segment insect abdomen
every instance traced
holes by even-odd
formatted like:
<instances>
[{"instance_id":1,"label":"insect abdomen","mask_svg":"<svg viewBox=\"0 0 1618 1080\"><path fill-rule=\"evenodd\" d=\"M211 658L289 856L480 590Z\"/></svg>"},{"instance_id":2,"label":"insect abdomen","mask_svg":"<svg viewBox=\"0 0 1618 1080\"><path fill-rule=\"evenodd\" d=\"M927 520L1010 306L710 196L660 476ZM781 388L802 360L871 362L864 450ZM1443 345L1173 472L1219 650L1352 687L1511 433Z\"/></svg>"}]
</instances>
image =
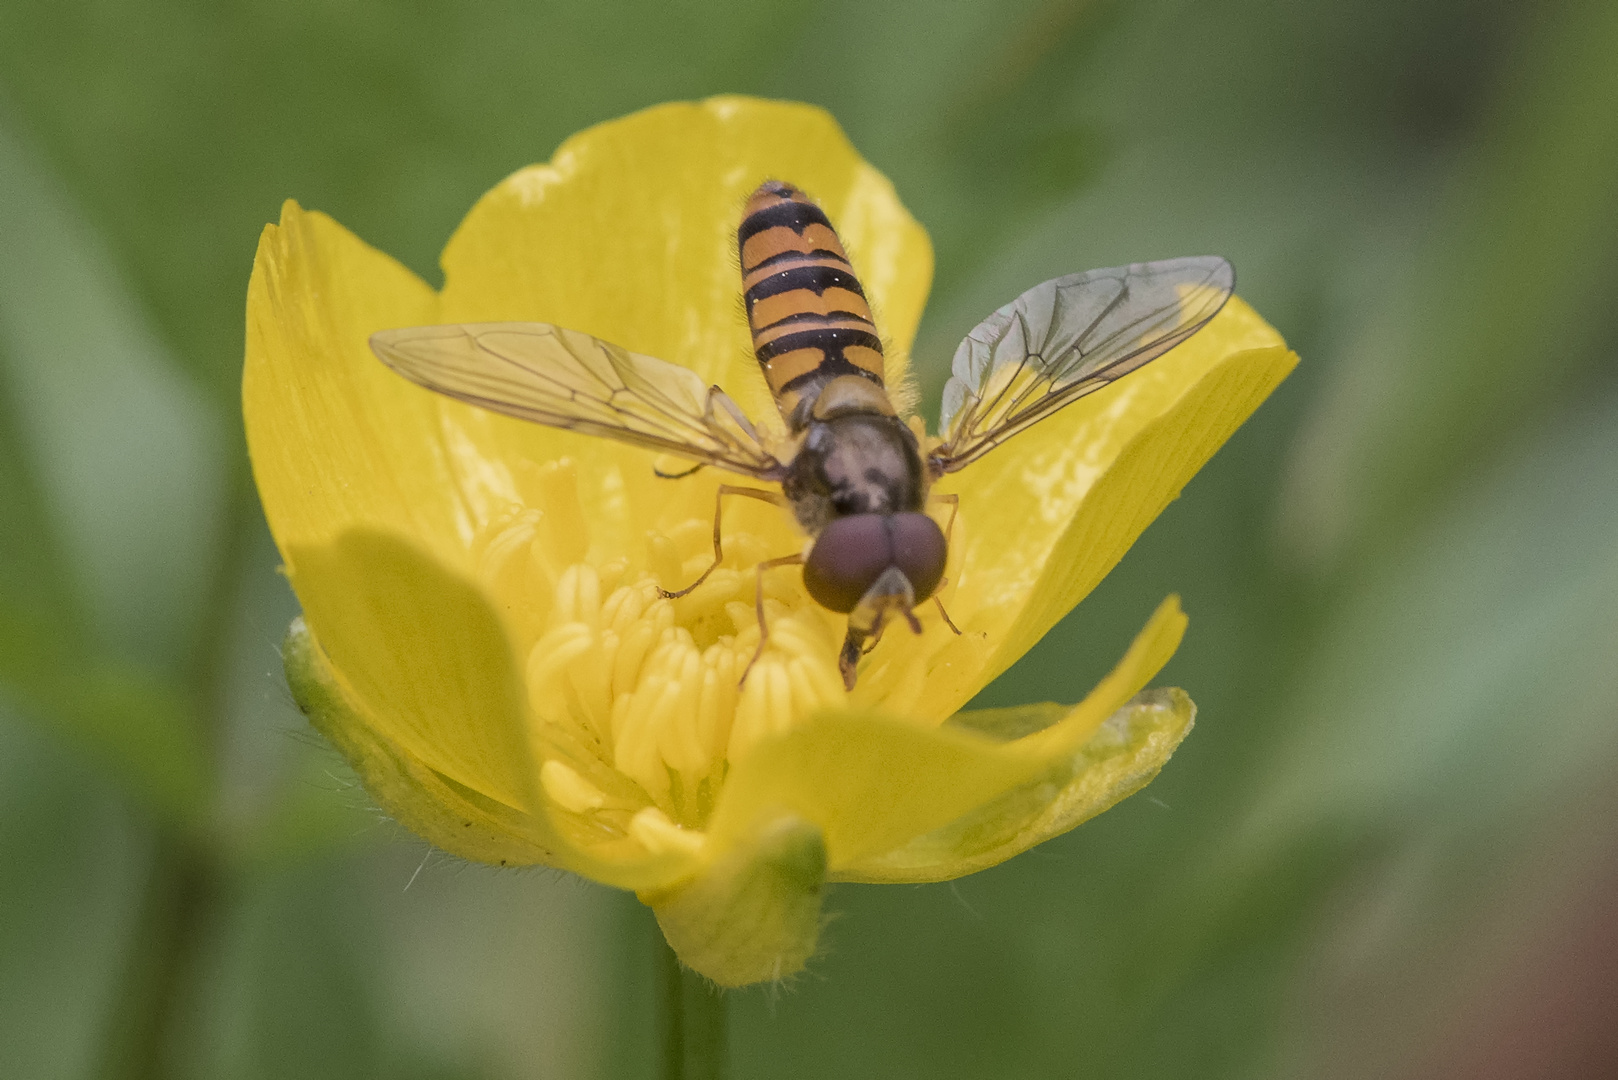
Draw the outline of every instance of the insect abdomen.
<instances>
[{"instance_id":1,"label":"insect abdomen","mask_svg":"<svg viewBox=\"0 0 1618 1080\"><path fill-rule=\"evenodd\" d=\"M800 189L770 180L750 197L738 234L745 299L755 353L784 416L791 420L801 400L814 400L820 388L837 376L860 376L882 387L884 374L883 352L863 290L840 242L824 213Z\"/></svg>"}]
</instances>

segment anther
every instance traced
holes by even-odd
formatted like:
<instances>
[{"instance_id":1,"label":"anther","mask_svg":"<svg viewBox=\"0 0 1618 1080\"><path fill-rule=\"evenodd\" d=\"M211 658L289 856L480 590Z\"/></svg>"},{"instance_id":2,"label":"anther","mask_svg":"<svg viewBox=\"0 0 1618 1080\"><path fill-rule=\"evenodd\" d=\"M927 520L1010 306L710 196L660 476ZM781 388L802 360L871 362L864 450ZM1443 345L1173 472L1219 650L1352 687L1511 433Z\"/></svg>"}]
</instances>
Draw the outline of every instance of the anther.
<instances>
[{"instance_id":1,"label":"anther","mask_svg":"<svg viewBox=\"0 0 1618 1080\"><path fill-rule=\"evenodd\" d=\"M600 808L606 804L606 797L596 786L585 779L574 768L559 760L553 759L545 762L540 771L541 786L552 801L564 809L577 813Z\"/></svg>"}]
</instances>

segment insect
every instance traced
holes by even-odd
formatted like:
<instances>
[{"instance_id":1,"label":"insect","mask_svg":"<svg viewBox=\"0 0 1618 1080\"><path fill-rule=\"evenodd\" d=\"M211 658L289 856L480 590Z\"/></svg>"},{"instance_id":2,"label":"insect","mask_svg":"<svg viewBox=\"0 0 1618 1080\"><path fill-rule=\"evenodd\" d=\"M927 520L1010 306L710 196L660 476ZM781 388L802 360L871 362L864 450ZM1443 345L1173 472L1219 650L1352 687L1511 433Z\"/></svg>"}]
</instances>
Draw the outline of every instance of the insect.
<instances>
[{"instance_id":1,"label":"insect","mask_svg":"<svg viewBox=\"0 0 1618 1080\"><path fill-rule=\"evenodd\" d=\"M723 561L720 521L726 496L750 497L788 508L810 540L805 550L758 564L759 657L766 641L762 576L773 568L801 563L804 586L818 605L849 616L839 663L846 687L853 689L859 659L897 619L922 632L913 609L942 587L949 533L925 512L932 482L967 465L1066 405L1113 382L1178 345L1208 323L1232 293L1235 272L1223 257L1191 257L1095 270L1046 281L991 314L961 342L943 396L939 440L926 440L898 414L885 382L883 347L867 300L840 240L822 209L793 185L769 180L749 197L738 232L743 292L755 354L787 428L784 437L763 434L719 386L706 386L692 370L551 324L518 322L432 326L381 331L369 343L386 365L424 387L496 412L684 457L697 463L678 478L708 465L779 486L777 490L721 484L716 499L712 563L693 584L664 596L685 596Z\"/></svg>"}]
</instances>

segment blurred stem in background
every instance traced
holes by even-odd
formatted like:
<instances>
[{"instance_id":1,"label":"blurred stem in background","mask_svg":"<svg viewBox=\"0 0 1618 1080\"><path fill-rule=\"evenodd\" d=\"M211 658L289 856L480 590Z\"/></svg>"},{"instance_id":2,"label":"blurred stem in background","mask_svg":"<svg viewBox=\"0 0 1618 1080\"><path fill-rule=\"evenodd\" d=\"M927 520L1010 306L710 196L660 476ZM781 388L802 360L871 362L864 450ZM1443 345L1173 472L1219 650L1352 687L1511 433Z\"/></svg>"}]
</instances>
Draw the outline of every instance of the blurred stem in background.
<instances>
[{"instance_id":1,"label":"blurred stem in background","mask_svg":"<svg viewBox=\"0 0 1618 1080\"><path fill-rule=\"evenodd\" d=\"M128 957L108 1020L97 1076L106 1080L160 1080L171 1075L168 1050L180 1032L188 991L200 970L200 950L217 929L217 908L223 884L213 853L202 846L160 833L154 842L144 891Z\"/></svg>"},{"instance_id":2,"label":"blurred stem in background","mask_svg":"<svg viewBox=\"0 0 1618 1080\"><path fill-rule=\"evenodd\" d=\"M108 259L9 131L0 130L0 185L6 194L0 221L0 301L17 466L32 466L39 483L25 522L20 501L9 506L9 559L50 571L9 596L7 680L23 707L102 760L156 825L146 846L145 879L129 949L107 964L117 984L99 1073L110 1078L166 1076L164 1057L214 898L220 890L218 857L211 841L216 718L223 712L230 618L246 499L244 468L226 463L215 416L166 369L161 347L118 285ZM68 319L58 314L67 296L75 308ZM229 506L220 538L219 505Z\"/></svg>"},{"instance_id":3,"label":"blurred stem in background","mask_svg":"<svg viewBox=\"0 0 1618 1080\"><path fill-rule=\"evenodd\" d=\"M170 1048L182 1032L188 998L202 969L202 949L219 934L220 906L230 885L228 855L208 833L220 814L217 788L211 788L199 810L202 819L186 828L159 830L153 838L149 874L121 984L110 1014L100 1076L107 1080L160 1080L173 1074ZM260 520L248 470L237 465L226 472L225 531L202 605L202 625L194 647L188 680L196 689L198 728L196 734L208 761L218 763L224 751L219 743L231 709L231 616L236 609L240 564L251 547L252 530Z\"/></svg>"}]
</instances>

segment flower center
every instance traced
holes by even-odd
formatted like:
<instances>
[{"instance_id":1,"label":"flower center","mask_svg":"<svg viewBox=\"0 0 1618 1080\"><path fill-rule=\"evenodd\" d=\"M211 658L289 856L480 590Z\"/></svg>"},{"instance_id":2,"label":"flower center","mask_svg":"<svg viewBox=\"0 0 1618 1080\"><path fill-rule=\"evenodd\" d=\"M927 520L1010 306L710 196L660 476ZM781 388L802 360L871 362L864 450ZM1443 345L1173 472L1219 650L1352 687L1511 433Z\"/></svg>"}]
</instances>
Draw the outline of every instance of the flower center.
<instances>
[{"instance_id":1,"label":"flower center","mask_svg":"<svg viewBox=\"0 0 1618 1080\"><path fill-rule=\"evenodd\" d=\"M784 731L822 707L845 705L848 699L835 664L842 624L806 598L794 567L766 571L763 581L767 644L748 671L761 639L755 600L757 562L781 554L782 536L763 537L726 513L723 562L698 589L679 599L663 598L657 586L676 587L692 582L711 561L712 513L680 519L642 536L641 557L614 552L608 538L595 536L580 504L574 467L564 460L540 467L536 505L516 508L484 529L478 545L478 574L526 651L525 678L537 745L546 761L541 780L553 803L612 833L634 835L652 848L683 844L680 831L705 825L730 759L763 737ZM688 508L700 512L704 499L691 498Z\"/></svg>"}]
</instances>

